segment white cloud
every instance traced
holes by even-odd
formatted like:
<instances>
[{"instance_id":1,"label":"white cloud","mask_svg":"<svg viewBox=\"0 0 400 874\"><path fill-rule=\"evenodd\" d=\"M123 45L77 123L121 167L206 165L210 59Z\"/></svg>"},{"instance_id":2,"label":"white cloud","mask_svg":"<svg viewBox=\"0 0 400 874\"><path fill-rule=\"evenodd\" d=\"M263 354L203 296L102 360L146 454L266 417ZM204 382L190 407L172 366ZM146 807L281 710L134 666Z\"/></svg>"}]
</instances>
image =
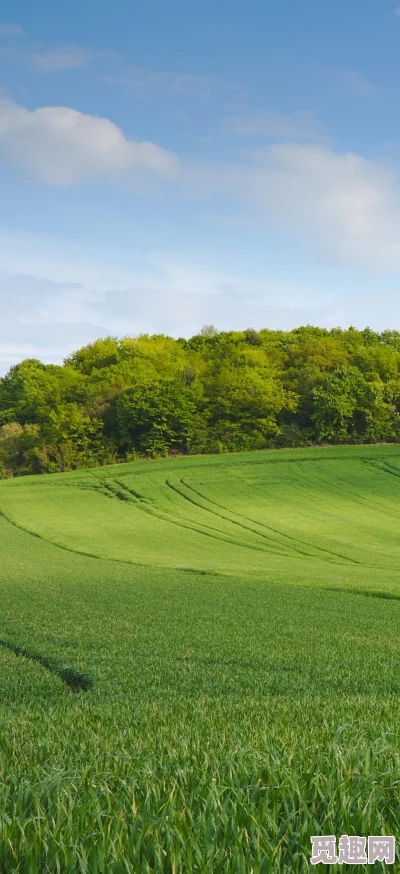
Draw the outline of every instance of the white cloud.
<instances>
[{"instance_id":1,"label":"white cloud","mask_svg":"<svg viewBox=\"0 0 400 874\"><path fill-rule=\"evenodd\" d=\"M143 175L170 178L176 176L178 161L174 154L150 142L137 142L128 139L117 125L108 119L82 113L67 107L45 107L30 111L9 101L1 101L0 106L0 154L10 162L25 169L38 179L50 185L68 186L98 178L116 180L120 177L139 182Z\"/></svg>"},{"instance_id":2,"label":"white cloud","mask_svg":"<svg viewBox=\"0 0 400 874\"><path fill-rule=\"evenodd\" d=\"M320 146L289 145L273 146L258 158L258 165L252 175L252 198L298 234L306 236L324 250L332 253L342 261L400 269L400 204L399 191L391 172L378 164L351 153L341 154Z\"/></svg>"},{"instance_id":3,"label":"white cloud","mask_svg":"<svg viewBox=\"0 0 400 874\"><path fill-rule=\"evenodd\" d=\"M268 228L302 239L309 249L332 264L390 273L400 272L400 188L394 172L387 166L352 153L340 153L325 145L290 143L274 144L253 154L242 154L240 163L207 164L179 163L175 155L152 143L130 141L116 124L106 119L84 114L65 107L46 107L31 111L4 100L0 105L0 155L40 180L52 185L67 186L97 178L104 180L123 180L132 187L142 184L143 176L179 180L185 193L193 193L198 198L208 194L229 198L230 212L243 220L243 205L248 204L245 219L262 220Z\"/></svg>"},{"instance_id":4,"label":"white cloud","mask_svg":"<svg viewBox=\"0 0 400 874\"><path fill-rule=\"evenodd\" d=\"M336 152L326 146L285 143L273 145L252 155L252 160L231 166L223 165L215 166L199 165L186 169L188 186L196 196L223 191L251 204L259 219L263 219L273 231L288 232L306 242L307 246L334 264L384 272L400 272L400 191L397 179L391 170L378 162L367 160L356 154Z\"/></svg>"},{"instance_id":5,"label":"white cloud","mask_svg":"<svg viewBox=\"0 0 400 874\"><path fill-rule=\"evenodd\" d=\"M395 14L399 16L400 16L400 6L395 9Z\"/></svg>"},{"instance_id":6,"label":"white cloud","mask_svg":"<svg viewBox=\"0 0 400 874\"><path fill-rule=\"evenodd\" d=\"M19 36L23 35L23 31L20 26L12 23L0 23L0 37Z\"/></svg>"},{"instance_id":7,"label":"white cloud","mask_svg":"<svg viewBox=\"0 0 400 874\"><path fill-rule=\"evenodd\" d=\"M271 111L262 110L260 111L248 109L245 113L240 116L225 117L222 121L223 127L228 133L239 135L269 137L287 139L318 139L325 134L325 128L316 118L312 111L300 110L286 115Z\"/></svg>"},{"instance_id":8,"label":"white cloud","mask_svg":"<svg viewBox=\"0 0 400 874\"><path fill-rule=\"evenodd\" d=\"M41 70L45 72L80 68L85 66L91 61L95 54L92 50L77 46L65 46L39 53L32 53L31 59Z\"/></svg>"}]
</instances>

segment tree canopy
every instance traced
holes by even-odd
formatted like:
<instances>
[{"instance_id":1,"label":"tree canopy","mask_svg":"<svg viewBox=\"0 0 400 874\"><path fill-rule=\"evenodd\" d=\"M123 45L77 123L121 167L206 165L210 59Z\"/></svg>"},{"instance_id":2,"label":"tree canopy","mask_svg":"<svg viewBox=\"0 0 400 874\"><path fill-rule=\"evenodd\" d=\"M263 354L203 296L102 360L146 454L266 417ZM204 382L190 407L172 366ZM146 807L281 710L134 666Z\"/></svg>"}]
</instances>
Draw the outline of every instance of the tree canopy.
<instances>
[{"instance_id":1,"label":"tree canopy","mask_svg":"<svg viewBox=\"0 0 400 874\"><path fill-rule=\"evenodd\" d=\"M400 441L400 333L391 329L378 334L370 329L327 329L305 326L288 332L249 328L242 331L219 332L209 324L189 340L161 335L100 339L71 354L62 365L46 365L35 359L26 359L12 368L0 382L0 477L61 471L141 457L155 457L168 454L225 452L324 443L368 443Z\"/></svg>"}]
</instances>

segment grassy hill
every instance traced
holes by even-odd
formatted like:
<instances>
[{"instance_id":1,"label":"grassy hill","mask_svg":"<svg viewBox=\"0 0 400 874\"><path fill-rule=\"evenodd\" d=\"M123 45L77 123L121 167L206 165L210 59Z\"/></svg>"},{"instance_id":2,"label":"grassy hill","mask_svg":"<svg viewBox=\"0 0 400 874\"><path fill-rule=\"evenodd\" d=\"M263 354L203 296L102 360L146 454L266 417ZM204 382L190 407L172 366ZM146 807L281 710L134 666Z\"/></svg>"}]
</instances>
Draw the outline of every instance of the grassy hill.
<instances>
[{"instance_id":1,"label":"grassy hill","mask_svg":"<svg viewBox=\"0 0 400 874\"><path fill-rule=\"evenodd\" d=\"M97 872L296 872L308 871L311 834L396 834L398 820L400 649L400 446L365 446L182 458L123 465L59 475L1 481L0 487L0 872Z\"/></svg>"}]
</instances>

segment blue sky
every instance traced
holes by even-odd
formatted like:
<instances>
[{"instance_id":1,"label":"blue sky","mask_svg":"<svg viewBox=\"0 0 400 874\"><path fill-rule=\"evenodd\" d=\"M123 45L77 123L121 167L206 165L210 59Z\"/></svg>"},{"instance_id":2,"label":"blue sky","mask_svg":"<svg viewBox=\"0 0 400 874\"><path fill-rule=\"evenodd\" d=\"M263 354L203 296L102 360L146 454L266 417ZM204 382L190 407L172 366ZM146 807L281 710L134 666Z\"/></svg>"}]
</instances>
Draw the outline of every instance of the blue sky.
<instances>
[{"instance_id":1,"label":"blue sky","mask_svg":"<svg viewBox=\"0 0 400 874\"><path fill-rule=\"evenodd\" d=\"M67 4L2 0L0 28L0 374L25 356L60 362L71 350L100 336L160 332L187 337L209 322L221 329L253 327L291 328L303 323L400 329L400 120L396 106L400 77L400 8L386 0L273 0L178 2L115 0L113 4L72 0Z\"/></svg>"}]
</instances>

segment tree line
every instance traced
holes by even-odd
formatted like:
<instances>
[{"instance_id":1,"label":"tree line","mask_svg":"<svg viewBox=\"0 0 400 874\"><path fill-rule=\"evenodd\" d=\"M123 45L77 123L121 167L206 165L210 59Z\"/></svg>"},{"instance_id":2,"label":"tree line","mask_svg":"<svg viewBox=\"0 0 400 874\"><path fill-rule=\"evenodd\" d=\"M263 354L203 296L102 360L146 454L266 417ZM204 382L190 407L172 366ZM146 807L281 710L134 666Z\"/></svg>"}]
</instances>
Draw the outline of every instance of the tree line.
<instances>
[{"instance_id":1,"label":"tree line","mask_svg":"<svg viewBox=\"0 0 400 874\"><path fill-rule=\"evenodd\" d=\"M0 383L0 478L61 471L147 457L151 458L173 454L215 453L320 444L400 442L400 333L392 330L376 333L370 329L326 329L308 326L285 332L266 329L219 332L212 326L204 326L200 333L187 340L160 335L100 339L71 354L62 365L46 365L35 359L27 359L12 367Z\"/></svg>"}]
</instances>

